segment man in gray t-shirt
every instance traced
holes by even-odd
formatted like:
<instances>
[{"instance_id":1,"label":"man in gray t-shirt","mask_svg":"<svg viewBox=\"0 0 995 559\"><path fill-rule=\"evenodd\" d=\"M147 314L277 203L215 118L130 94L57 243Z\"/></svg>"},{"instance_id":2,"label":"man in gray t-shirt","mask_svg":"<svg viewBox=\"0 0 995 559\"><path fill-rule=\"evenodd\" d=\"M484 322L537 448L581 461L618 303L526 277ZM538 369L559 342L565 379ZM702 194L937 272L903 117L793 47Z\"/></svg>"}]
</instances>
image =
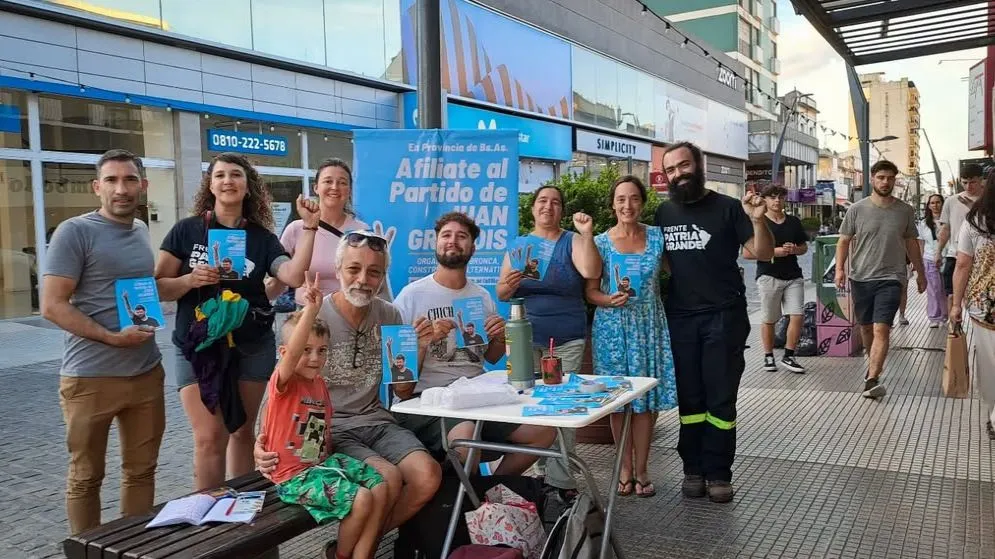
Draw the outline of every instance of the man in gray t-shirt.
<instances>
[{"instance_id":1,"label":"man in gray t-shirt","mask_svg":"<svg viewBox=\"0 0 995 559\"><path fill-rule=\"evenodd\" d=\"M332 434L333 450L363 461L375 468L388 483L390 512L385 522L385 532L402 525L433 497L441 482L441 468L413 433L399 425L380 400L383 376L381 326L402 325L400 312L392 304L376 297L385 280L389 259L385 239L372 233L361 231L346 233L336 249L336 267L341 289L325 297L317 316L328 325L330 333L329 351L322 373L330 392L333 410ZM254 452L257 468L264 473L272 472L277 462L277 453L265 452L265 434L259 433ZM419 345L426 345L433 328L427 323L419 332Z\"/></svg>"},{"instance_id":2,"label":"man in gray t-shirt","mask_svg":"<svg viewBox=\"0 0 995 559\"><path fill-rule=\"evenodd\" d=\"M66 424L68 449L73 467L68 469L67 504L71 532L75 534L101 524L100 489L105 468L106 441L111 423L117 418L124 466L121 484L121 514L138 515L150 512L154 499L154 477L165 420L163 383L164 374L153 328L120 323L115 290L115 280L153 277L154 261L147 225L134 218L141 194L148 186L140 158L122 149L105 153L97 163L97 179L92 184L101 204L99 210L68 219L58 226L48 248L41 302L43 316L67 332L60 381L60 400Z\"/></svg>"},{"instance_id":3,"label":"man in gray t-shirt","mask_svg":"<svg viewBox=\"0 0 995 559\"><path fill-rule=\"evenodd\" d=\"M842 291L846 289L848 278L852 294L855 321L860 327L863 342L869 357L869 361L863 396L869 398L880 398L887 392L878 379L883 369L890 341L890 329L899 307L907 273L907 261L911 261L916 271L918 291L922 293L926 286L925 274L918 242L914 208L892 196L898 169L891 161L880 161L871 168L872 195L859 201L848 210L842 224L836 252L836 287Z\"/></svg>"}]
</instances>

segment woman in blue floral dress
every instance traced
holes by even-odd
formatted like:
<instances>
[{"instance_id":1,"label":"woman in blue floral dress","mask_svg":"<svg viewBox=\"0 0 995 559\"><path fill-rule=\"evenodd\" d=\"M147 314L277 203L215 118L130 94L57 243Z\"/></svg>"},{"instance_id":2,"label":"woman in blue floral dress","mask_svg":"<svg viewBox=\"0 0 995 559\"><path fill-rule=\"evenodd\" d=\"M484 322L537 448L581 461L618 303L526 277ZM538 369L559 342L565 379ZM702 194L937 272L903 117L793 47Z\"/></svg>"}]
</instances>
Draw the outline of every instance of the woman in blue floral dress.
<instances>
[{"instance_id":1,"label":"woman in blue floral dress","mask_svg":"<svg viewBox=\"0 0 995 559\"><path fill-rule=\"evenodd\" d=\"M593 326L593 356L595 373L599 375L645 376L659 379L658 387L634 402L630 437L624 452L618 494L648 497L656 493L648 474L647 465L650 445L658 412L676 407L677 402L675 376L668 326L660 296L659 275L664 255L663 235L658 227L645 225L639 222L647 196L644 184L636 177L626 176L619 179L612 188L610 200L618 223L594 239L603 261L601 279L587 280L585 294L588 301L597 306ZM622 414L613 414L610 419L616 443L620 436L623 419Z\"/></svg>"}]
</instances>

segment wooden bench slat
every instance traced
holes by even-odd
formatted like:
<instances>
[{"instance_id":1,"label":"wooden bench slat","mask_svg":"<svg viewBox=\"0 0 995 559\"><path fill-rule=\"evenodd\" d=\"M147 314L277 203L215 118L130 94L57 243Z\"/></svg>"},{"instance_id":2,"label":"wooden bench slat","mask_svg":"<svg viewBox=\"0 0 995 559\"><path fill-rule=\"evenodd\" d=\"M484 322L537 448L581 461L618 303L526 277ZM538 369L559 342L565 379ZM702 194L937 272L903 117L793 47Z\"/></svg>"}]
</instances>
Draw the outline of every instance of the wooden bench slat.
<instances>
[{"instance_id":1,"label":"wooden bench slat","mask_svg":"<svg viewBox=\"0 0 995 559\"><path fill-rule=\"evenodd\" d=\"M127 542L121 542L119 547L126 548L122 557L126 559L144 559L150 553L162 548L173 546L185 542L187 546L191 545L204 538L212 537L212 532L217 533L219 529L225 527L231 529L236 524L226 523L220 524L207 524L199 526L191 525L181 525L179 530L166 534L161 533L159 537L131 545ZM271 513L272 508L282 504L274 491L267 491L263 509L255 518Z\"/></svg>"},{"instance_id":2,"label":"wooden bench slat","mask_svg":"<svg viewBox=\"0 0 995 559\"><path fill-rule=\"evenodd\" d=\"M228 531L222 536L205 540L177 554L169 555L154 553L147 555L148 559L219 559L235 557L246 557L277 546L316 527L316 523L305 509L297 505L284 505L265 517L261 518L250 526L240 525L234 530Z\"/></svg>"}]
</instances>

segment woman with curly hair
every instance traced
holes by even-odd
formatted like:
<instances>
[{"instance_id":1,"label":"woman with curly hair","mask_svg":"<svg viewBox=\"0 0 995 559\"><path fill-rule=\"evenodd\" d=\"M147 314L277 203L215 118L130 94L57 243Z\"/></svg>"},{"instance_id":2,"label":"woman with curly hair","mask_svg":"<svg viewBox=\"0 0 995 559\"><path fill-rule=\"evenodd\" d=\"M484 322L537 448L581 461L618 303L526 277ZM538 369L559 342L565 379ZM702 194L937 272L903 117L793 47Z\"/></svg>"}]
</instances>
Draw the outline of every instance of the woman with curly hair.
<instances>
[{"instance_id":1,"label":"woman with curly hair","mask_svg":"<svg viewBox=\"0 0 995 559\"><path fill-rule=\"evenodd\" d=\"M273 222L270 194L254 167L243 155L222 152L212 160L195 199L193 216L178 221L163 240L155 270L160 298L164 301L177 301L176 326L172 338L176 351L176 382L185 412L191 424L194 438L194 477L196 490L218 487L226 479L249 473L254 467L253 455L254 427L267 382L275 367L276 345L272 328L273 312L265 291L264 280L267 273L288 286L299 287L309 266L319 215L317 204L300 196L296 203L298 213L304 222L302 236L292 259L271 230ZM198 305L217 296L221 288L237 293L250 304L242 325L233 332L238 374L237 388L245 414L245 422L230 435L223 421L220 406L213 412L206 407L193 368L181 350L195 317L195 310ZM208 229L245 230L245 270L231 270L225 259L210 267L209 262L219 259L217 248L207 246Z\"/></svg>"},{"instance_id":2,"label":"woman with curly hair","mask_svg":"<svg viewBox=\"0 0 995 559\"><path fill-rule=\"evenodd\" d=\"M973 365L980 394L988 407L986 429L990 439L995 439L995 353L995 173L988 175L981 195L968 212L964 224L960 227L957 245L956 267L953 276L953 302L949 315L951 323L961 323L963 315L963 306L967 307L973 330L972 340L974 360Z\"/></svg>"}]
</instances>

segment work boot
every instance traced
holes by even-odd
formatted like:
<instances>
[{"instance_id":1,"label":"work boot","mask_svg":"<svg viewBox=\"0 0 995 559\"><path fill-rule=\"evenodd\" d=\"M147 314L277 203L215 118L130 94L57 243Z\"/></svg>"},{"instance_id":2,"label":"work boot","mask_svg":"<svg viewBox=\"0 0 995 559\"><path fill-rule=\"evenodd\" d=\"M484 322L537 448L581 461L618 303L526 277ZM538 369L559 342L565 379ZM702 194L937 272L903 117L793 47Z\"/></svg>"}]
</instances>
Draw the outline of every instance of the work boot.
<instances>
[{"instance_id":1,"label":"work boot","mask_svg":"<svg viewBox=\"0 0 995 559\"><path fill-rule=\"evenodd\" d=\"M717 480L707 481L707 492L710 501L717 503L727 503L733 500L734 494L733 486L730 482Z\"/></svg>"},{"instance_id":2,"label":"work boot","mask_svg":"<svg viewBox=\"0 0 995 559\"><path fill-rule=\"evenodd\" d=\"M684 496L691 498L700 498L705 496L706 492L705 482L703 476L699 475L685 475L682 485L682 492Z\"/></svg>"}]
</instances>

